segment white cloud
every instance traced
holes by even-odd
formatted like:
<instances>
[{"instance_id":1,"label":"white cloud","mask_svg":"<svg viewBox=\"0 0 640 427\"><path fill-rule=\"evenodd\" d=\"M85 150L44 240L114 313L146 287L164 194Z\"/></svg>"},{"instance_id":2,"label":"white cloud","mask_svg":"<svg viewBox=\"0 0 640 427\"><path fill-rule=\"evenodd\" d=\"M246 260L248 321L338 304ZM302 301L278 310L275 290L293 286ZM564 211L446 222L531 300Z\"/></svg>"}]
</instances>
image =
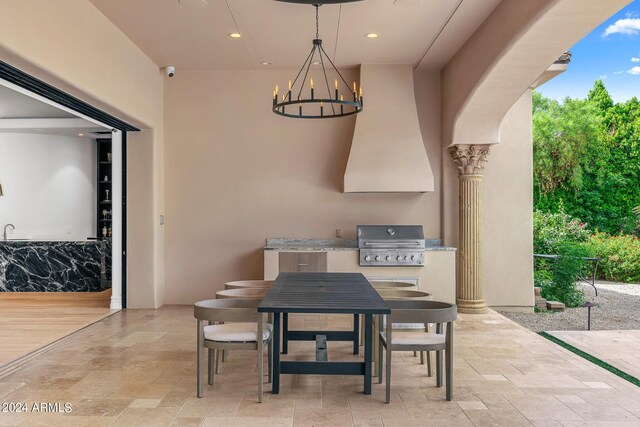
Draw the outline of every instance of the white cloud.
<instances>
[{"instance_id":1,"label":"white cloud","mask_svg":"<svg viewBox=\"0 0 640 427\"><path fill-rule=\"evenodd\" d=\"M632 57L631 60L631 62L637 63L640 62L640 58L636 57Z\"/></svg>"},{"instance_id":2,"label":"white cloud","mask_svg":"<svg viewBox=\"0 0 640 427\"><path fill-rule=\"evenodd\" d=\"M626 72L633 75L640 75L640 66L635 66Z\"/></svg>"},{"instance_id":3,"label":"white cloud","mask_svg":"<svg viewBox=\"0 0 640 427\"><path fill-rule=\"evenodd\" d=\"M606 75L602 75L598 77L600 78L598 79L602 80L606 80L608 76Z\"/></svg>"},{"instance_id":4,"label":"white cloud","mask_svg":"<svg viewBox=\"0 0 640 427\"><path fill-rule=\"evenodd\" d=\"M615 75L619 75L624 73L624 71L622 70L618 70L620 71L614 71L613 74Z\"/></svg>"},{"instance_id":5,"label":"white cloud","mask_svg":"<svg viewBox=\"0 0 640 427\"><path fill-rule=\"evenodd\" d=\"M608 36L612 34L618 34L635 35L640 33L640 18L625 18L617 21L613 24L606 28L603 36Z\"/></svg>"}]
</instances>

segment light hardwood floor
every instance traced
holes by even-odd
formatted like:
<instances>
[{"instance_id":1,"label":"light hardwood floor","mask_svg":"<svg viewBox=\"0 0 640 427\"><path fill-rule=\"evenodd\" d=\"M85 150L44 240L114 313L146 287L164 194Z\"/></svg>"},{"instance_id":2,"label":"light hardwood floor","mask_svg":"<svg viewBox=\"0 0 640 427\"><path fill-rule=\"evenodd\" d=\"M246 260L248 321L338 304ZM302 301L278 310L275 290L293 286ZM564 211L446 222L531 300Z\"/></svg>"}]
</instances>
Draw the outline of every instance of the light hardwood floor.
<instances>
[{"instance_id":1,"label":"light hardwood floor","mask_svg":"<svg viewBox=\"0 0 640 427\"><path fill-rule=\"evenodd\" d=\"M53 306L48 303L42 303L32 302L27 305L24 300L12 300L2 299L0 303L0 367L64 337L113 313L109 308L99 307L87 307Z\"/></svg>"}]
</instances>

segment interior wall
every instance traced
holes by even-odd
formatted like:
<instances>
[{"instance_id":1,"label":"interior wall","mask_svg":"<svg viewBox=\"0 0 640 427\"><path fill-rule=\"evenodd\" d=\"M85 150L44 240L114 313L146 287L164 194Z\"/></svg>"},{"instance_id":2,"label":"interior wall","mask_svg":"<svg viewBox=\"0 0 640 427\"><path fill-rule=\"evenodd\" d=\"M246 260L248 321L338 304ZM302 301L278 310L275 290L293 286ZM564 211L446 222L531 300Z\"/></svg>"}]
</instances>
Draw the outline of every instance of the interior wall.
<instances>
[{"instance_id":1,"label":"interior wall","mask_svg":"<svg viewBox=\"0 0 640 427\"><path fill-rule=\"evenodd\" d=\"M484 205L483 218L484 234L483 251L485 301L491 306L531 307L534 303L533 286L533 183L532 109L532 99L531 90L527 90L511 108L504 119L501 128L501 143L492 146L488 162L485 167L484 180Z\"/></svg>"},{"instance_id":2,"label":"interior wall","mask_svg":"<svg viewBox=\"0 0 640 427\"><path fill-rule=\"evenodd\" d=\"M157 307L163 304L162 282L164 274L163 231L158 220L163 211L163 72L121 31L87 0L1 0L0 5L0 59L150 133L153 145L152 154L134 155L129 161L129 169L153 170L153 183L145 182L146 190L152 197L141 198L137 202L146 214L144 221L134 220L128 227L129 248L141 242L153 241L153 246L143 249L154 253L151 258L145 257L128 263L128 291L135 293L137 277L151 278L153 285L152 290L143 284L145 307ZM134 173L128 184L136 185ZM135 304L135 298L128 301Z\"/></svg>"},{"instance_id":3,"label":"interior wall","mask_svg":"<svg viewBox=\"0 0 640 427\"><path fill-rule=\"evenodd\" d=\"M153 163L148 160L153 159L153 133L147 129L140 132L127 132L127 229L130 237L127 242L128 270L128 283L127 304L129 308L157 307L156 294L154 287L154 276L149 274L147 269L138 268L129 264L150 266L154 265L154 252L150 249L154 247L153 194L149 189L153 187L154 178ZM130 230L134 231L132 237Z\"/></svg>"},{"instance_id":4,"label":"interior wall","mask_svg":"<svg viewBox=\"0 0 640 427\"><path fill-rule=\"evenodd\" d=\"M15 225L15 231L8 230L9 238L15 238L39 240L85 240L89 237L96 237L96 142L87 138L19 133L0 133L0 181L3 187L4 196L0 198L0 227L4 227L7 222Z\"/></svg>"},{"instance_id":5,"label":"interior wall","mask_svg":"<svg viewBox=\"0 0 640 427\"><path fill-rule=\"evenodd\" d=\"M351 143L355 117L320 120L285 119L271 112L271 95L276 82L283 88L295 70L236 71L182 71L165 83L166 217L166 303L191 303L200 299L210 298L230 280L263 278L263 260L262 247L267 237L333 237L337 228L343 229L345 238L355 238L355 227L359 224L409 223L423 224L428 237L440 237L439 192L419 194L342 194L343 178ZM426 73L416 77L416 89L427 151L430 155L439 152L439 107L440 103L438 75ZM437 157L431 164L435 176L439 175L440 164ZM347 82L355 79L353 73L346 73Z\"/></svg>"}]
</instances>

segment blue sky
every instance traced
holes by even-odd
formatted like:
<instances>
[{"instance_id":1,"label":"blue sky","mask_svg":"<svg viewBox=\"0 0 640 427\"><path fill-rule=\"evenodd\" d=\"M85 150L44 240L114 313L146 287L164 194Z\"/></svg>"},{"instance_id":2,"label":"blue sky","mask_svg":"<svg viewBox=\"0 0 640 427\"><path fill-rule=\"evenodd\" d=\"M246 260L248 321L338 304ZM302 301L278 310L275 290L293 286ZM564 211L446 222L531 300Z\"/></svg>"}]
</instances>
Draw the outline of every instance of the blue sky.
<instances>
[{"instance_id":1,"label":"blue sky","mask_svg":"<svg viewBox=\"0 0 640 427\"><path fill-rule=\"evenodd\" d=\"M537 89L545 96L561 100L566 97L579 98L584 98L596 80L602 79L605 85L615 102L623 102L635 96L640 98L640 0L636 0L606 21L570 49L573 56L566 72Z\"/></svg>"}]
</instances>

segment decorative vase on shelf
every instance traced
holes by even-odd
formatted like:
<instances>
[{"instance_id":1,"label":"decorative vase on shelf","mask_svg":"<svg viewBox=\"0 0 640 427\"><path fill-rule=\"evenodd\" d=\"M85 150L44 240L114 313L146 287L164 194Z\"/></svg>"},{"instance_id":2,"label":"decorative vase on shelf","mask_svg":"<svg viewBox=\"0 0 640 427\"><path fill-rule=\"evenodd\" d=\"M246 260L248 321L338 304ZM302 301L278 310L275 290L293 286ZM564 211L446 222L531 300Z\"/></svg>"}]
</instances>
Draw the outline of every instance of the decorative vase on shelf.
<instances>
[{"instance_id":1,"label":"decorative vase on shelf","mask_svg":"<svg viewBox=\"0 0 640 427\"><path fill-rule=\"evenodd\" d=\"M109 201L109 190L105 190L106 194L106 197L105 201Z\"/></svg>"},{"instance_id":2,"label":"decorative vase on shelf","mask_svg":"<svg viewBox=\"0 0 640 427\"><path fill-rule=\"evenodd\" d=\"M107 153L107 161L110 162L112 161L112 153Z\"/></svg>"}]
</instances>

